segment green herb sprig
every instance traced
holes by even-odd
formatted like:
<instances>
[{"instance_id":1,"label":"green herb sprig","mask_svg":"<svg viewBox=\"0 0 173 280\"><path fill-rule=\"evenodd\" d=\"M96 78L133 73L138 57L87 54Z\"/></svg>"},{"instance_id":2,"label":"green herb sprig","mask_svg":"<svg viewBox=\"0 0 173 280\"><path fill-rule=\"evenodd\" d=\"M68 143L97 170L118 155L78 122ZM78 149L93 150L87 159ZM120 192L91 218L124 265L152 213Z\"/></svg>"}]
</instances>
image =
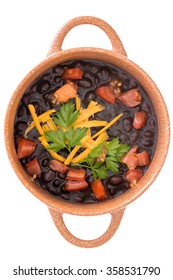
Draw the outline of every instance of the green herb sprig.
<instances>
[{"instance_id":1,"label":"green herb sprig","mask_svg":"<svg viewBox=\"0 0 173 280\"><path fill-rule=\"evenodd\" d=\"M119 140L116 136L111 142L107 143L105 141L103 142L93 149L91 151L87 158L76 165L80 166L84 166L90 169L91 169L92 172L95 180L98 178L102 179L106 179L108 175L108 171L110 170L115 174L117 174L119 169L120 158L130 149L130 145L124 144L119 143ZM98 158L102 155L103 151L105 151L105 158L103 162L97 162Z\"/></svg>"},{"instance_id":2,"label":"green herb sprig","mask_svg":"<svg viewBox=\"0 0 173 280\"><path fill-rule=\"evenodd\" d=\"M47 146L48 151L49 150L53 150L51 151L57 152L62 149L65 148L70 152L72 147L74 147L78 145L82 145L81 141L86 134L87 132L87 128L78 128L74 129L73 124L77 119L79 115L79 111L75 110L75 106L73 103L69 102L62 105L59 111L56 112L56 116L54 117L54 121L59 127L57 131L52 131L52 130L45 132L46 139L51 143Z\"/></svg>"}]
</instances>

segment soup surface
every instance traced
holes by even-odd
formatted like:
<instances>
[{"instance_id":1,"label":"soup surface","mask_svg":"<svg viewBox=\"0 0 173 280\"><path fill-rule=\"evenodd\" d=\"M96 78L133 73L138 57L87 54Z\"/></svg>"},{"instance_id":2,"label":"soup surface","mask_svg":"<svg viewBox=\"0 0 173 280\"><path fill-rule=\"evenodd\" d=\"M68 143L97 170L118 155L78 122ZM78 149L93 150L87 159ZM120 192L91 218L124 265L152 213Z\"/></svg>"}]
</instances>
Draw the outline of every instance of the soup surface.
<instances>
[{"instance_id":1,"label":"soup surface","mask_svg":"<svg viewBox=\"0 0 173 280\"><path fill-rule=\"evenodd\" d=\"M17 110L14 126L14 136L17 155L23 167L33 179L36 184L57 198L74 203L94 203L120 195L135 185L145 173L153 157L157 142L157 122L153 106L148 96L139 83L130 75L119 68L105 62L90 60L72 61L60 64L48 70L35 80L23 95Z\"/></svg>"}]
</instances>

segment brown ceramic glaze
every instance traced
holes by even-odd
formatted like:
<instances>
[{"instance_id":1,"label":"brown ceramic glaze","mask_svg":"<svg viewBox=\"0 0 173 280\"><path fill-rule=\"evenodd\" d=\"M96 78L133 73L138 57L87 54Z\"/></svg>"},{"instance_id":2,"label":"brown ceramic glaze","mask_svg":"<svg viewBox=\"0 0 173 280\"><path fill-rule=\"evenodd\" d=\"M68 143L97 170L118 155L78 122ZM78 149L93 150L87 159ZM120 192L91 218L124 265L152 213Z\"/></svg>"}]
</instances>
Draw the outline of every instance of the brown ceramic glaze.
<instances>
[{"instance_id":1,"label":"brown ceramic glaze","mask_svg":"<svg viewBox=\"0 0 173 280\"><path fill-rule=\"evenodd\" d=\"M75 18L67 22L56 35L46 59L33 69L23 80L17 88L10 101L7 111L5 125L5 140L7 151L11 164L22 183L30 192L47 205L53 220L57 228L65 239L78 246L85 247L95 247L101 245L109 240L113 235L117 229L121 221L126 206L137 198L150 186L157 176L162 167L166 157L168 149L170 132L169 131L169 119L167 109L164 101L157 87L148 75L138 66L127 58L124 48L116 32L105 22L98 18L87 16ZM58 63L61 63L72 60L88 59L99 60L105 61L119 67L132 75L142 86L150 98L154 106L158 122L158 141L154 157L147 171L137 185L123 194L115 198L100 203L83 205L69 203L55 198L38 186L34 184L30 176L25 171L18 160L14 144L13 131L13 125L17 108L20 100L26 90L34 80L46 70L54 66ZM71 234L65 225L63 218L63 213L87 216L98 215L106 213L111 213L111 222L106 232L99 238L92 240L82 240L77 238ZM67 33L74 27L81 24L89 24L96 25L104 31L110 39L112 46L112 50L107 50L99 48L88 47L76 48L65 50L61 49L63 41Z\"/></svg>"}]
</instances>

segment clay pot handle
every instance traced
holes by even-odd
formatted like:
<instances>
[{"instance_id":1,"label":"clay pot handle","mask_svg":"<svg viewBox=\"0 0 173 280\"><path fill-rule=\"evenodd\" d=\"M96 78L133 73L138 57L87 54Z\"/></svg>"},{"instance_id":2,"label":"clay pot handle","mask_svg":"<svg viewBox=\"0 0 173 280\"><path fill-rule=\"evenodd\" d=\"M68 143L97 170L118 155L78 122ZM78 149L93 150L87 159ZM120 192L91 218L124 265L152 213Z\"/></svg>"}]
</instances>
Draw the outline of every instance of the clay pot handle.
<instances>
[{"instance_id":1,"label":"clay pot handle","mask_svg":"<svg viewBox=\"0 0 173 280\"><path fill-rule=\"evenodd\" d=\"M118 228L124 213L124 210L126 209L122 209L117 212L115 212L111 213L111 221L109 226L105 233L99 237L95 239L91 240L86 240L80 239L74 236L67 228L64 222L63 218L63 214L57 211L50 208L49 209L50 213L55 225L61 234L66 240L75 245L81 247L90 248L99 246L107 242L114 234Z\"/></svg>"},{"instance_id":2,"label":"clay pot handle","mask_svg":"<svg viewBox=\"0 0 173 280\"><path fill-rule=\"evenodd\" d=\"M103 20L96 17L88 16L80 16L82 17L77 17L72 19L65 23L57 33L53 41L49 51L47 55L50 55L57 52L62 50L62 44L67 33L73 28L79 25L85 24L89 24L94 25L98 27L104 31L110 40L114 51L125 56L127 56L126 52L120 39L117 34L114 30L108 23Z\"/></svg>"}]
</instances>

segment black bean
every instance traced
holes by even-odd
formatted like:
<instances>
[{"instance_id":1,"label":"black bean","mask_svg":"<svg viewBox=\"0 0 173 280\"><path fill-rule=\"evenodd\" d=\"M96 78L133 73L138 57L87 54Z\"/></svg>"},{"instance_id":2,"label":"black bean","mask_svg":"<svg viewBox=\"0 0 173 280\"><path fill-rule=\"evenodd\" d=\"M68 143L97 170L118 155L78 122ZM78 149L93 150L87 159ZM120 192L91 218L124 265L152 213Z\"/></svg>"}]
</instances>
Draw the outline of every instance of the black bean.
<instances>
[{"instance_id":1,"label":"black bean","mask_svg":"<svg viewBox=\"0 0 173 280\"><path fill-rule=\"evenodd\" d=\"M47 101L51 102L52 96L53 95L49 93L45 93L43 96L43 98Z\"/></svg>"},{"instance_id":2,"label":"black bean","mask_svg":"<svg viewBox=\"0 0 173 280\"><path fill-rule=\"evenodd\" d=\"M53 72L57 74L59 76L61 76L63 74L64 70L61 66L57 66L53 68Z\"/></svg>"},{"instance_id":3,"label":"black bean","mask_svg":"<svg viewBox=\"0 0 173 280\"><path fill-rule=\"evenodd\" d=\"M124 110L123 112L123 116L127 116L126 115L128 116L132 113L128 110Z\"/></svg>"},{"instance_id":4,"label":"black bean","mask_svg":"<svg viewBox=\"0 0 173 280\"><path fill-rule=\"evenodd\" d=\"M62 80L61 79L59 76L55 76L54 78L54 82L57 83L58 83Z\"/></svg>"},{"instance_id":5,"label":"black bean","mask_svg":"<svg viewBox=\"0 0 173 280\"><path fill-rule=\"evenodd\" d=\"M71 197L67 194L61 194L61 197L66 200L69 200L70 198Z\"/></svg>"},{"instance_id":6,"label":"black bean","mask_svg":"<svg viewBox=\"0 0 173 280\"><path fill-rule=\"evenodd\" d=\"M153 137L154 136L154 132L150 130L146 130L145 132L144 130L144 136L147 137Z\"/></svg>"},{"instance_id":7,"label":"black bean","mask_svg":"<svg viewBox=\"0 0 173 280\"><path fill-rule=\"evenodd\" d=\"M17 115L18 118L20 118L24 115L25 111L25 110L24 106L21 105L18 110Z\"/></svg>"},{"instance_id":8,"label":"black bean","mask_svg":"<svg viewBox=\"0 0 173 280\"><path fill-rule=\"evenodd\" d=\"M127 143L128 139L128 136L124 134L121 134L119 138L122 144L123 143Z\"/></svg>"},{"instance_id":9,"label":"black bean","mask_svg":"<svg viewBox=\"0 0 173 280\"><path fill-rule=\"evenodd\" d=\"M32 94L36 93L37 86L35 85L33 86L32 86L30 90L31 91L31 95Z\"/></svg>"},{"instance_id":10,"label":"black bean","mask_svg":"<svg viewBox=\"0 0 173 280\"><path fill-rule=\"evenodd\" d=\"M53 183L53 185L55 188L59 188L60 184L60 182L57 178Z\"/></svg>"},{"instance_id":11,"label":"black bean","mask_svg":"<svg viewBox=\"0 0 173 280\"><path fill-rule=\"evenodd\" d=\"M156 127L155 126L155 120L154 119L150 119L149 122L149 126L152 128Z\"/></svg>"},{"instance_id":12,"label":"black bean","mask_svg":"<svg viewBox=\"0 0 173 280\"><path fill-rule=\"evenodd\" d=\"M129 83L130 88L132 89L133 88L137 88L138 86L136 81L133 80L135 79L131 79Z\"/></svg>"},{"instance_id":13,"label":"black bean","mask_svg":"<svg viewBox=\"0 0 173 280\"><path fill-rule=\"evenodd\" d=\"M59 173L58 177L62 179L65 179L66 177L66 173Z\"/></svg>"},{"instance_id":14,"label":"black bean","mask_svg":"<svg viewBox=\"0 0 173 280\"><path fill-rule=\"evenodd\" d=\"M110 188L109 191L110 196L114 196L116 193L116 189L114 188Z\"/></svg>"},{"instance_id":15,"label":"black bean","mask_svg":"<svg viewBox=\"0 0 173 280\"><path fill-rule=\"evenodd\" d=\"M90 88L92 84L92 83L89 79L85 78L84 78L83 79L78 81L78 86L84 88Z\"/></svg>"},{"instance_id":16,"label":"black bean","mask_svg":"<svg viewBox=\"0 0 173 280\"><path fill-rule=\"evenodd\" d=\"M49 192L54 195L59 195L60 191L59 193L59 189L52 187L54 186L49 186Z\"/></svg>"},{"instance_id":17,"label":"black bean","mask_svg":"<svg viewBox=\"0 0 173 280\"><path fill-rule=\"evenodd\" d=\"M55 172L51 170L49 170L47 171L42 173L42 177L45 182L49 182L53 180L55 176Z\"/></svg>"},{"instance_id":18,"label":"black bean","mask_svg":"<svg viewBox=\"0 0 173 280\"><path fill-rule=\"evenodd\" d=\"M43 167L47 167L50 160L49 158L45 158L44 160L43 158L42 165Z\"/></svg>"},{"instance_id":19,"label":"black bean","mask_svg":"<svg viewBox=\"0 0 173 280\"><path fill-rule=\"evenodd\" d=\"M42 94L43 93L49 90L51 86L49 81L44 81L38 85L37 90L38 92Z\"/></svg>"},{"instance_id":20,"label":"black bean","mask_svg":"<svg viewBox=\"0 0 173 280\"><path fill-rule=\"evenodd\" d=\"M130 138L130 142L133 144L137 142L140 136L140 133L136 131L135 131L131 133Z\"/></svg>"},{"instance_id":21,"label":"black bean","mask_svg":"<svg viewBox=\"0 0 173 280\"><path fill-rule=\"evenodd\" d=\"M111 185L115 185L120 184L123 182L123 178L122 177L117 175L114 175L110 177L109 180L108 180Z\"/></svg>"},{"instance_id":22,"label":"black bean","mask_svg":"<svg viewBox=\"0 0 173 280\"><path fill-rule=\"evenodd\" d=\"M25 105L28 105L30 102L30 97L27 93L27 95L24 95L22 99L22 100Z\"/></svg>"},{"instance_id":23,"label":"black bean","mask_svg":"<svg viewBox=\"0 0 173 280\"><path fill-rule=\"evenodd\" d=\"M99 70L97 74L98 79L103 81L104 82L108 82L110 79L110 75L109 71L105 68L103 68Z\"/></svg>"},{"instance_id":24,"label":"black bean","mask_svg":"<svg viewBox=\"0 0 173 280\"><path fill-rule=\"evenodd\" d=\"M90 101L94 100L92 101L96 100L97 95L96 94L94 91L90 91L86 93L85 96L84 101L87 106L90 102Z\"/></svg>"},{"instance_id":25,"label":"black bean","mask_svg":"<svg viewBox=\"0 0 173 280\"><path fill-rule=\"evenodd\" d=\"M87 176L86 180L90 185L93 181L94 183L94 177L91 173L91 175Z\"/></svg>"},{"instance_id":26,"label":"black bean","mask_svg":"<svg viewBox=\"0 0 173 280\"><path fill-rule=\"evenodd\" d=\"M18 132L19 134L20 132L21 131L25 131L28 125L27 124L25 121L18 121L15 126L15 128Z\"/></svg>"},{"instance_id":27,"label":"black bean","mask_svg":"<svg viewBox=\"0 0 173 280\"><path fill-rule=\"evenodd\" d=\"M145 140L143 143L144 146L147 147L151 147L153 145L153 141L151 140Z\"/></svg>"},{"instance_id":28,"label":"black bean","mask_svg":"<svg viewBox=\"0 0 173 280\"><path fill-rule=\"evenodd\" d=\"M127 132L130 132L132 130L133 126L133 119L131 117L127 117L123 119L122 125L123 129Z\"/></svg>"},{"instance_id":29,"label":"black bean","mask_svg":"<svg viewBox=\"0 0 173 280\"><path fill-rule=\"evenodd\" d=\"M83 202L84 198L82 195L77 195L75 198L76 201L79 202Z\"/></svg>"}]
</instances>

